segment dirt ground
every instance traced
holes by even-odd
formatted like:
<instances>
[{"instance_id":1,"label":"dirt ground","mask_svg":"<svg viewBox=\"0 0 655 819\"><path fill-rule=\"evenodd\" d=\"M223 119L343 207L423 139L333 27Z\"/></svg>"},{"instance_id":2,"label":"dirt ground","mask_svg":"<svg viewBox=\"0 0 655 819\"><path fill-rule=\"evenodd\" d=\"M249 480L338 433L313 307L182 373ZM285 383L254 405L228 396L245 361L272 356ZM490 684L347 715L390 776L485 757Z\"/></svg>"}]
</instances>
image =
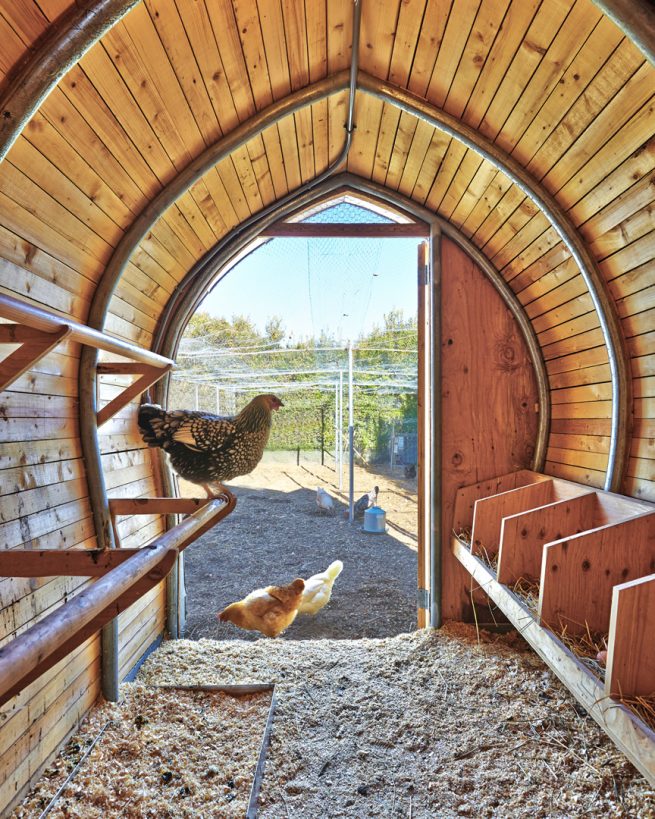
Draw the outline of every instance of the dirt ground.
<instances>
[{"instance_id":1,"label":"dirt ground","mask_svg":"<svg viewBox=\"0 0 655 819\"><path fill-rule=\"evenodd\" d=\"M284 464L264 461L249 475L229 483L238 499L235 511L185 551L185 567L187 598L187 620L185 636L190 639L250 640L265 639L259 633L240 630L230 623L218 623L215 613L257 588L288 583L296 577L306 577L324 570L336 558L344 563L343 573L336 580L330 603L314 617L300 615L283 636L287 640L380 638L413 630L416 626L417 553L416 520L416 479L404 479L402 466L394 471L355 469L355 499L378 485L380 489L378 503L387 513L387 534L363 533L361 519L352 526L347 519L347 480L344 474L344 488L340 495L334 469L318 464ZM315 504L316 486L325 487L336 500L335 515L321 514ZM197 489L187 485L181 487L182 494L197 494Z\"/></svg>"}]
</instances>

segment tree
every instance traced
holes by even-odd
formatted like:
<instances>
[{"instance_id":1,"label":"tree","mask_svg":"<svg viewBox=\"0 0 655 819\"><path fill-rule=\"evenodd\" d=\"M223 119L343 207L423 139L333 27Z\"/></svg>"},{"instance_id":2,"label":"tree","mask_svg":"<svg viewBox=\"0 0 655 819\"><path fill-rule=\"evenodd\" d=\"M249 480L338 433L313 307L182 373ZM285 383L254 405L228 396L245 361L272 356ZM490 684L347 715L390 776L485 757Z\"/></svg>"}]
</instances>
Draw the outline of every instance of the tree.
<instances>
[{"instance_id":1,"label":"tree","mask_svg":"<svg viewBox=\"0 0 655 819\"><path fill-rule=\"evenodd\" d=\"M285 411L277 417L269 443L271 449L317 448L321 441L321 418L333 418L335 410L334 384L338 379L338 370L348 370L347 352L330 333L323 331L318 339L309 339L284 347L278 346L286 334L281 317L270 316L262 334L246 316L233 316L231 320L202 312L194 315L188 324L178 359L180 367L172 381L171 406L189 406L194 401L197 387L200 408L212 411L219 403L222 412L236 411L258 391L270 391L276 382L292 386L285 400ZM373 459L387 457L391 422L415 428L417 412L416 396L411 385L416 379L417 322L415 317L405 317L401 310L393 310L383 316L382 324L358 339L355 346L355 435L357 449ZM334 424L325 424L323 443L328 451L334 444Z\"/></svg>"}]
</instances>

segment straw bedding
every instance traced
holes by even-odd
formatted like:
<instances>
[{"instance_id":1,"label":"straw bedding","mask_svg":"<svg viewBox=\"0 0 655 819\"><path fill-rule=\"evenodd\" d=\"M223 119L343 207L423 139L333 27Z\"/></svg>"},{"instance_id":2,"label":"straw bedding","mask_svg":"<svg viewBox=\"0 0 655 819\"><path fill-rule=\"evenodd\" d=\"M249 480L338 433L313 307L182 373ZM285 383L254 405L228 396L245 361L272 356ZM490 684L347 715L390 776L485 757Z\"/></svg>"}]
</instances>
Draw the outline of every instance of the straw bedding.
<instances>
[{"instance_id":1,"label":"straw bedding","mask_svg":"<svg viewBox=\"0 0 655 819\"><path fill-rule=\"evenodd\" d=\"M530 817L655 817L655 793L537 657L516 635L494 636L482 632L479 644L474 627L453 625L436 632L425 630L386 639L295 641L259 639L255 642L183 641L165 643L145 664L136 687L164 684L275 682L278 703L260 798L260 816L269 819L332 817ZM105 816L158 815L185 816L180 799L172 798L169 805L170 814L103 811ZM194 816L230 817L224 802L213 802ZM87 793L98 770L79 774L72 789ZM242 722L236 746L253 737L253 721ZM200 749L208 749L212 732L197 732ZM216 777L224 781L226 775L220 767ZM38 816L28 811L17 816Z\"/></svg>"}]
</instances>

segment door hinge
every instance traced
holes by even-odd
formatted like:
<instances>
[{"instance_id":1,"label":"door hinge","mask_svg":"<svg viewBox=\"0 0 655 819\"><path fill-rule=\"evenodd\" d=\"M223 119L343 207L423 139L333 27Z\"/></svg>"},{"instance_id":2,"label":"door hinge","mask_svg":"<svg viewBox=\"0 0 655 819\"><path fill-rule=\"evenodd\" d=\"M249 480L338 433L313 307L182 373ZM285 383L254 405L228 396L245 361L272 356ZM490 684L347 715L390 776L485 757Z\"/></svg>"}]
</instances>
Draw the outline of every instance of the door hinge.
<instances>
[{"instance_id":1,"label":"door hinge","mask_svg":"<svg viewBox=\"0 0 655 819\"><path fill-rule=\"evenodd\" d=\"M430 266L427 264L423 265L420 265L418 269L418 283L419 287L426 286L430 284Z\"/></svg>"},{"instance_id":2,"label":"door hinge","mask_svg":"<svg viewBox=\"0 0 655 819\"><path fill-rule=\"evenodd\" d=\"M424 588L417 588L417 604L418 608L428 610L430 607L430 591Z\"/></svg>"}]
</instances>

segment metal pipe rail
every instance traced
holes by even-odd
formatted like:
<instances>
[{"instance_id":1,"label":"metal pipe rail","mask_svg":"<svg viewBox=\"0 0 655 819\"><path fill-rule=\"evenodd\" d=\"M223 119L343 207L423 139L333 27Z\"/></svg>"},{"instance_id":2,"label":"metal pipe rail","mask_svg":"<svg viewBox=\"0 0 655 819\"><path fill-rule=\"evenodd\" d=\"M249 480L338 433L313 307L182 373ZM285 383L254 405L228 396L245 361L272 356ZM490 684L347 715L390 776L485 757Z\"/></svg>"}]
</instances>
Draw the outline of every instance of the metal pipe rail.
<instances>
[{"instance_id":1,"label":"metal pipe rail","mask_svg":"<svg viewBox=\"0 0 655 819\"><path fill-rule=\"evenodd\" d=\"M88 346L125 357L139 363L160 368L174 366L172 360L97 330L66 317L60 316L29 304L8 295L0 294L0 316L20 324L48 333L54 333L60 331L63 325L70 329L68 339Z\"/></svg>"},{"instance_id":2,"label":"metal pipe rail","mask_svg":"<svg viewBox=\"0 0 655 819\"><path fill-rule=\"evenodd\" d=\"M71 550L46 550L35 553L30 550L8 550L0 553L0 576L51 576L56 570L58 574L72 573L79 576L93 576L105 572L98 580L8 643L0 648L0 705L4 704L164 579L173 565L180 551L232 510L237 500L231 495L209 500L198 510L147 546L134 551L124 560L120 550L95 550L91 552ZM42 567L35 566L35 562L42 562Z\"/></svg>"}]
</instances>

